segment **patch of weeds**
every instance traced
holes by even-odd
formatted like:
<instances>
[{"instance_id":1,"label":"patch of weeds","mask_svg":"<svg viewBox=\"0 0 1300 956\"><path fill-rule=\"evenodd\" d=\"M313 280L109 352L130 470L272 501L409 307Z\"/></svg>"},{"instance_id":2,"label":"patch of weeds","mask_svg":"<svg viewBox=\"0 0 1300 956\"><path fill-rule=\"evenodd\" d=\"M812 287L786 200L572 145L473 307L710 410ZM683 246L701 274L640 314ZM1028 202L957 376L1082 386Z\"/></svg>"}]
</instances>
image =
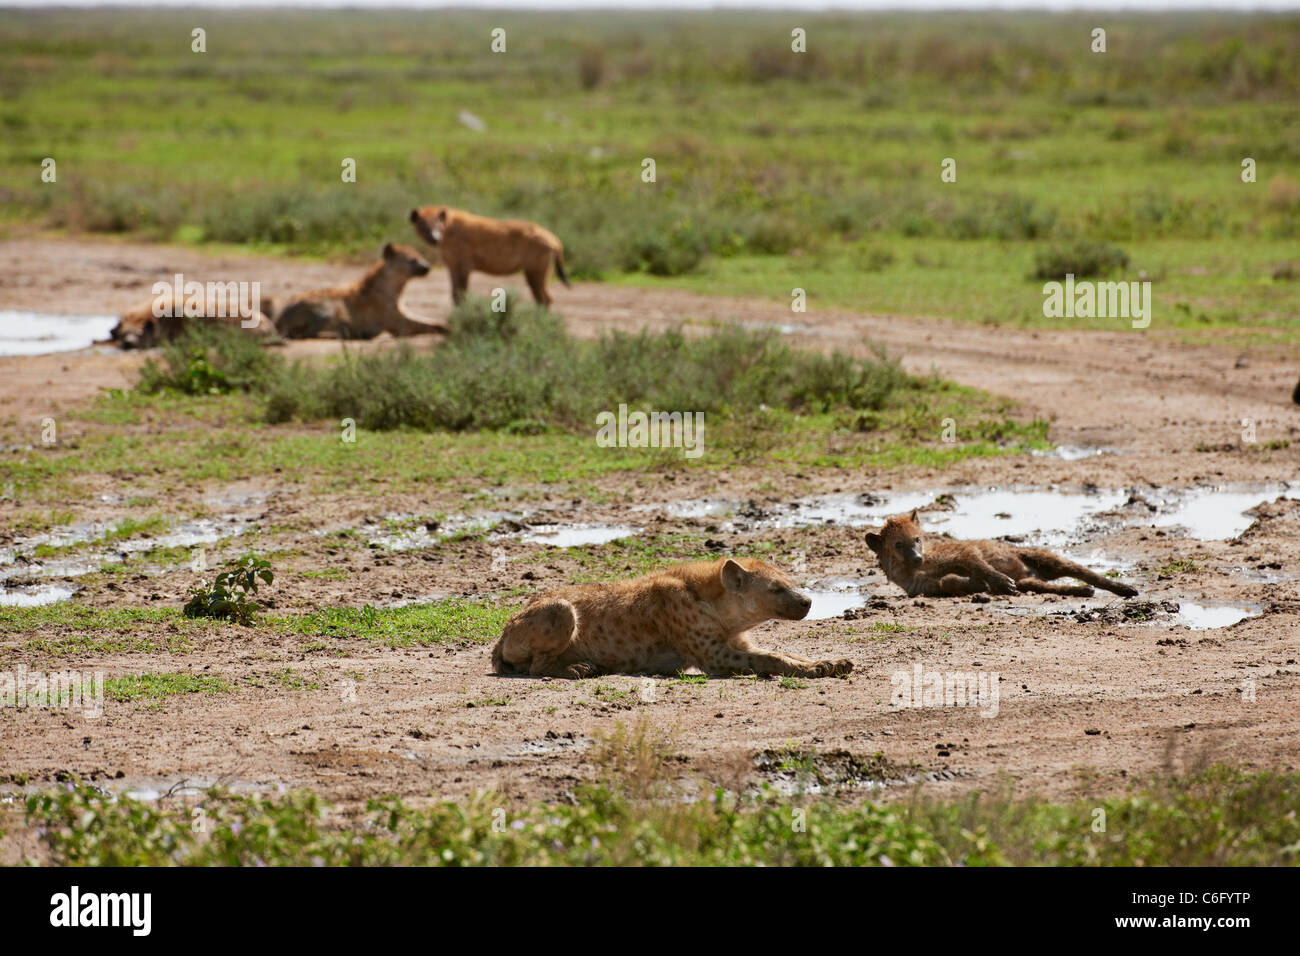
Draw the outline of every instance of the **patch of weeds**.
<instances>
[{"instance_id":1,"label":"patch of weeds","mask_svg":"<svg viewBox=\"0 0 1300 956\"><path fill-rule=\"evenodd\" d=\"M173 696L199 693L208 694L231 693L235 688L224 678L180 672L164 672L122 676L107 679L104 684L104 694L107 699L120 702L126 702L143 699L158 700Z\"/></svg>"},{"instance_id":2,"label":"patch of weeds","mask_svg":"<svg viewBox=\"0 0 1300 956\"><path fill-rule=\"evenodd\" d=\"M260 583L271 584L274 576L268 561L249 554L229 565L227 570L218 574L212 586L200 585L191 590L190 599L183 608L183 616L191 618L211 618L230 621L247 626L252 624L256 613L262 606L250 597L257 592Z\"/></svg>"}]
</instances>

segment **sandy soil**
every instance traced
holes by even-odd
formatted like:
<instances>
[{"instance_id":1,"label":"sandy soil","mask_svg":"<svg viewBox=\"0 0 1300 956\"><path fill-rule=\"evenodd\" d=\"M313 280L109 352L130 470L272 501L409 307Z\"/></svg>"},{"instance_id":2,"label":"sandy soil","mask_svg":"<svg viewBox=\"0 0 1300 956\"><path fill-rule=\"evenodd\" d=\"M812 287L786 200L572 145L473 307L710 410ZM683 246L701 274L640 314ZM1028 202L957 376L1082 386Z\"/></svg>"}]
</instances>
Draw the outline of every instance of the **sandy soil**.
<instances>
[{"instance_id":1,"label":"sandy soil","mask_svg":"<svg viewBox=\"0 0 1300 956\"><path fill-rule=\"evenodd\" d=\"M760 639L805 656L853 659L853 676L787 687L770 680L655 681L647 701L641 677L617 676L582 682L494 677L485 646L385 649L361 639L276 638L229 628L218 639L178 655L44 656L24 642L49 635L0 635L0 659L6 667L102 669L111 675L155 669L220 674L239 684L239 693L113 706L97 721L37 710L0 712L0 773L41 783L71 772L116 786L170 786L180 780L312 786L349 805L382 793L455 797L491 788L511 798L560 799L593 769L584 757L594 732L643 716L676 732L684 767L699 778L735 787L761 780L756 754L789 745L823 752L882 753L937 796L1011 783L1053 795L1115 791L1133 776L1223 759L1254 768L1296 768L1300 724L1299 500L1269 494L1243 533L1225 540L1196 540L1142 519L1142 497L1203 486L1258 487L1300 477L1300 409L1289 402L1299 358L1178 345L1159 333L1039 331L822 310L792 317L785 304L581 283L555 290L556 306L579 335L694 319L799 324L791 337L813 347L882 343L912 371L930 372L1019 400L1023 413L1051 419L1056 443L1106 449L1082 460L1024 457L976 459L945 469L862 473L646 475L608 480L609 504L575 502L544 492L501 503L536 521L628 523L653 533L706 532L729 553L775 537L780 549L806 554L808 580L859 579L869 604L851 618L764 625ZM763 520L796 496L836 492L879 495L925 490L1051 487L1119 489L1135 496L1076 543L1077 553L1103 552L1150 601L1246 603L1261 613L1230 627L1192 631L1168 613L1144 622L1090 614L1117 601L1024 596L986 601L908 599L879 576L856 527L772 528ZM326 548L317 532L376 523L384 515L455 511L464 501L438 488L425 496L305 497L272 478L242 486L177 491L177 504L222 501L232 516L303 528L275 543L305 552L295 570L344 566L347 581L283 575L271 593L276 609L392 602L436 594L481 595L559 585L581 571L577 563L517 537L394 551L357 545ZM358 268L195 253L150 245L33 238L0 243L0 309L111 313L146 299L152 282L173 275L259 281L273 297L347 280ZM41 417L82 406L102 388L127 387L140 355L91 351L0 360L5 444L31 443ZM970 708L891 706L892 676L919 663L925 670L998 672L1000 697L996 718ZM179 570L88 591L77 598L101 606L178 603L194 576ZM415 315L442 317L448 308L448 283L440 270L410 286L405 305ZM673 516L669 504L709 496L743 504L746 520ZM79 504L78 518L117 517L114 505ZM293 356L337 350L335 343L292 343ZM1242 419L1254 421L1258 444L1242 444ZM303 684L292 689L275 677L288 666Z\"/></svg>"}]
</instances>

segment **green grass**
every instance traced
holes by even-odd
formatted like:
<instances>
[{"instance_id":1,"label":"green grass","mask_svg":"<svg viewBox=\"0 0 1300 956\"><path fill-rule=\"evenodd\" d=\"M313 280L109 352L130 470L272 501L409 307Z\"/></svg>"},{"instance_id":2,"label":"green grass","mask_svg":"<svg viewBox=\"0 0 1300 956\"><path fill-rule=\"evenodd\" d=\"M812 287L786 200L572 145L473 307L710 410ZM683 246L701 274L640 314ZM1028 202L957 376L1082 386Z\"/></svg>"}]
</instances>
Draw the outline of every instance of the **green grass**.
<instances>
[{"instance_id":1,"label":"green grass","mask_svg":"<svg viewBox=\"0 0 1300 956\"><path fill-rule=\"evenodd\" d=\"M269 798L207 794L201 800L208 826L196 834L188 806L172 800L155 806L126 798L111 801L89 786L27 796L24 813L8 810L11 838L36 833L37 861L52 865L128 866L149 865L427 865L454 866L517 865L881 865L1234 866L1295 865L1300 851L1300 774L1247 774L1218 767L1175 779L1151 780L1119 796L1054 802L1031 797L977 793L950 802L917 796L890 804L841 805L830 801L789 801L767 794L748 800L717 790L713 799L688 802L653 798L656 769L668 755L652 754L644 762L623 757L617 783L579 786L574 803L514 806L489 793L460 804L445 801L415 808L394 797L372 799L365 818L350 825L318 796L304 790ZM495 826L504 806L510 826ZM798 811L805 826L791 826Z\"/></svg>"},{"instance_id":2,"label":"green grass","mask_svg":"<svg viewBox=\"0 0 1300 956\"><path fill-rule=\"evenodd\" d=\"M1295 342L1292 316L1294 240L1300 228L1299 18L1294 14L1116 14L1107 17L1110 49L1093 55L1087 41L1096 17L1085 13L800 13L810 51L790 53L788 13L714 12L213 11L205 15L210 50L200 55L175 40L193 28L183 11L12 11L0 26L0 58L13 65L0 82L0 223L134 235L274 254L371 256L384 240L413 239L404 214L414 204L438 202L541 221L561 235L575 275L785 298L798 286L818 305L1012 323L1054 324L1041 315L1041 281L1029 278L1041 253L1082 240L1113 245L1129 257L1116 276L1155 280L1154 330L1240 329L1244 342ZM491 54L484 37L499 24L511 34L508 54ZM489 131L477 133L457 120L462 110L482 117ZM44 157L58 161L58 183L39 180ZM339 180L345 156L359 164L356 184ZM957 182L940 181L940 161L957 160ZM1253 185L1239 178L1244 156L1259 164ZM656 183L639 178L645 157L657 161ZM689 114L690 129L665 120Z\"/></svg>"},{"instance_id":3,"label":"green grass","mask_svg":"<svg viewBox=\"0 0 1300 956\"><path fill-rule=\"evenodd\" d=\"M39 607L0 608L0 633L35 634L23 647L53 655L80 653L154 653L165 650L182 651L229 625L183 618L179 609L94 609L71 601ZM393 647L458 643L485 643L495 638L515 608L453 598L433 603L392 608L333 608L302 614L280 615L261 614L249 630L315 637L347 637L374 641Z\"/></svg>"},{"instance_id":4,"label":"green grass","mask_svg":"<svg viewBox=\"0 0 1300 956\"><path fill-rule=\"evenodd\" d=\"M107 679L104 684L104 692L107 699L120 702L127 702L144 699L159 700L174 696L200 693L212 695L233 692L233 686L224 678L186 673L164 672L121 676Z\"/></svg>"},{"instance_id":5,"label":"green grass","mask_svg":"<svg viewBox=\"0 0 1300 956\"><path fill-rule=\"evenodd\" d=\"M258 624L286 633L312 636L355 637L379 642L391 647L420 646L454 643L485 643L495 639L515 608L480 603L454 598L434 603L382 609L372 607L327 609L302 615L280 616L264 616Z\"/></svg>"}]
</instances>

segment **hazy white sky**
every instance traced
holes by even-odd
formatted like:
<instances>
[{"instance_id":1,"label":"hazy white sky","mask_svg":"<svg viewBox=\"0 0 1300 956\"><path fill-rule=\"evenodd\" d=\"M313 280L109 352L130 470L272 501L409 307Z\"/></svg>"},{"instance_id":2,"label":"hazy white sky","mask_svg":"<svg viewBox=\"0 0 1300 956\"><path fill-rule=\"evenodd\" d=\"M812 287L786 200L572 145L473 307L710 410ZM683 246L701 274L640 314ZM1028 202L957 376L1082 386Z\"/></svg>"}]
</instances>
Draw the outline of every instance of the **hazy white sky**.
<instances>
[{"instance_id":1,"label":"hazy white sky","mask_svg":"<svg viewBox=\"0 0 1300 956\"><path fill-rule=\"evenodd\" d=\"M1109 11L1218 9L1239 11L1300 9L1300 0L488 0L482 3L471 0L286 0L110 0L0 0L0 9L7 6L40 7L71 6L161 6L185 8L260 7L366 7L526 9L532 10L614 8L647 10L658 9L779 9L826 10L993 9L1105 10Z\"/></svg>"}]
</instances>

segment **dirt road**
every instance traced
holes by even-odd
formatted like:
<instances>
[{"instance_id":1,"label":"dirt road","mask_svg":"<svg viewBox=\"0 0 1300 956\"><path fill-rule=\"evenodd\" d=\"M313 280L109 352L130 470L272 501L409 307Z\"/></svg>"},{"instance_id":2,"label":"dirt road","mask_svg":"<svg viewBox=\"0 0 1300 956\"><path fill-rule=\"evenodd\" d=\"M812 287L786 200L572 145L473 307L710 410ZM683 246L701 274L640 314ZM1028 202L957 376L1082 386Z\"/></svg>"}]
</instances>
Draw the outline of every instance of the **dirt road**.
<instances>
[{"instance_id":1,"label":"dirt road","mask_svg":"<svg viewBox=\"0 0 1300 956\"><path fill-rule=\"evenodd\" d=\"M1222 759L1257 768L1296 768L1300 727L1300 600L1300 503L1277 484L1300 479L1300 409L1289 403L1300 355L1283 358L1174 344L1154 324L1152 332L1057 332L823 310L793 316L785 304L581 283L555 290L556 307L578 334L699 319L795 325L790 337L812 347L882 343L913 372L930 372L1018 400L1022 412L1051 420L1056 443L1104 450L1081 458L1029 457L971 459L943 471L913 469L877 474L764 475L750 470L630 484L614 504L546 503L546 518L663 529L711 529L733 551L764 538L806 555L810 582L853 579L869 604L858 618L764 625L762 639L809 657L850 657L852 678L787 686L767 680L656 681L627 676L580 682L493 677L485 647L386 650L343 638L322 654L305 639L252 636L233 628L218 642L176 655L42 656L16 634L0 637L4 662L128 673L164 669L223 674L240 692L114 707L89 730L79 719L32 711L0 713L0 771L41 782L67 770L118 785L167 787L181 778L311 786L349 804L380 793L458 797L488 788L512 797L559 798L591 770L582 757L594 731L644 715L677 732L686 772L723 785L745 786L774 773L755 767L755 754L782 747L884 755L938 796L1009 780L1049 794L1113 791L1135 775ZM982 602L907 599L877 574L853 521L793 525L779 520L792 496L868 493L885 500L955 489L956 504L937 502L925 514L936 530L980 504L979 488L1019 491L1054 486L1116 493L1066 536L1070 553L1103 557L1157 605L1150 620L1088 619L1111 600L1020 597ZM0 310L113 313L147 298L151 284L181 271L187 278L258 281L271 297L345 281L361 268L199 253L147 245L34 238L0 243ZM418 550L354 554L348 581L289 579L275 597L279 608L361 603L431 593L482 594L561 584L579 568L517 537L500 542L507 570L491 572L491 547L470 541L462 554L422 559ZM127 387L140 356L89 352L0 360L5 444L19 444L43 415L84 404L101 388ZM970 707L895 708L896 677L921 671L999 674L997 716ZM306 516L320 528L364 525L375 502L295 499L271 485L250 509L265 523ZM191 577L180 571L85 599L99 605L178 600ZM1164 500L1176 509L1250 513L1224 537L1159 524ZM1189 630L1187 617L1159 609L1159 603L1240 606L1252 616L1225 627ZM441 318L449 308L446 276L440 271L410 285L405 305L414 315ZM748 519L728 521L674 507L708 497L755 506ZM306 535L285 542L308 551L303 568L335 561L310 550ZM289 355L333 350L332 343L293 343ZM304 681L294 688L270 678L289 665ZM393 499L382 507L415 512L430 503ZM1256 443L1243 443L1243 419L1253 423ZM1005 520L1023 517L1013 496Z\"/></svg>"}]
</instances>

